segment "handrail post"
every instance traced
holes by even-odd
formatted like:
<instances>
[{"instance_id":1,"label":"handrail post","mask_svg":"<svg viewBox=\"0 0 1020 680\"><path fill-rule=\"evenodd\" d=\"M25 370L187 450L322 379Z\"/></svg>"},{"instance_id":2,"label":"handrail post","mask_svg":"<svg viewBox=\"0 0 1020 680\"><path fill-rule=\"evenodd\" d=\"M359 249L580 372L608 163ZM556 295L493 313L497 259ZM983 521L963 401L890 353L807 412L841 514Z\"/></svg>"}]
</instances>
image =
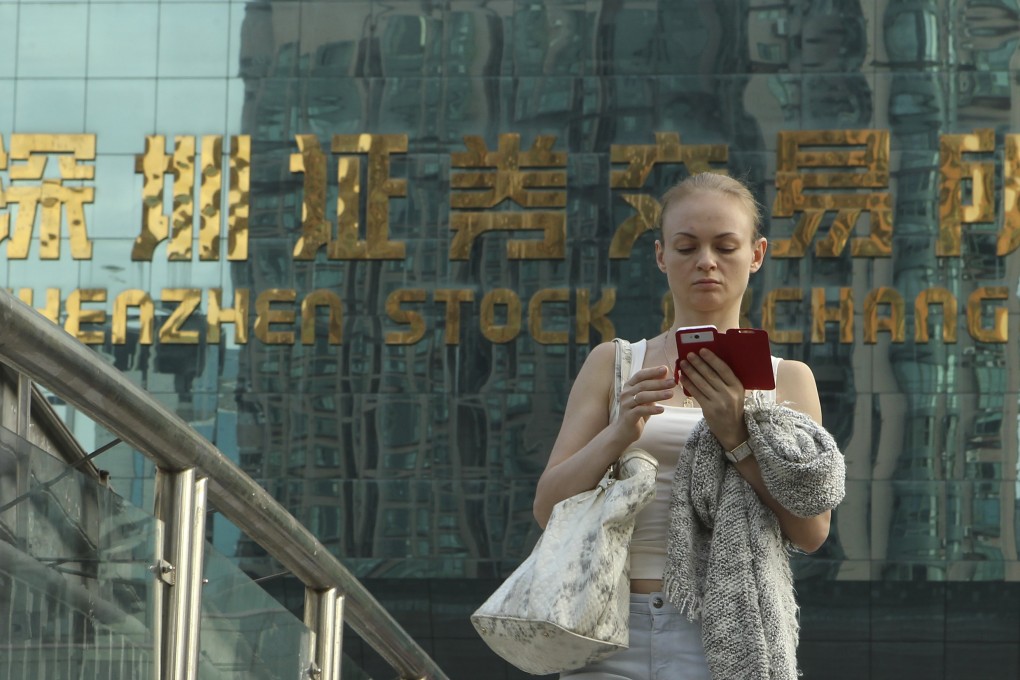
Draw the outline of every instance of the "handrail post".
<instances>
[{"instance_id":1,"label":"handrail post","mask_svg":"<svg viewBox=\"0 0 1020 680\"><path fill-rule=\"evenodd\" d=\"M19 371L17 375L17 407L16 432L23 439L28 440L31 423L31 409L32 381L30 377Z\"/></svg>"},{"instance_id":2,"label":"handrail post","mask_svg":"<svg viewBox=\"0 0 1020 680\"><path fill-rule=\"evenodd\" d=\"M165 525L165 537L156 566L157 576L162 582L163 602L161 627L162 638L159 642L161 675L164 680L196 680L197 672L201 613L200 609L204 548L204 531L207 479L197 481L194 467L178 472L157 469L155 514Z\"/></svg>"},{"instance_id":3,"label":"handrail post","mask_svg":"<svg viewBox=\"0 0 1020 680\"><path fill-rule=\"evenodd\" d=\"M15 431L18 436L25 441L29 440L31 417L31 404L32 382L29 376L18 370L15 393ZM16 496L20 497L28 493L31 487L31 460L32 456L30 447L19 445L16 454ZM22 541L27 541L28 533L28 518L29 514L23 505L13 507L14 513L13 524L17 533L17 538Z\"/></svg>"},{"instance_id":4,"label":"handrail post","mask_svg":"<svg viewBox=\"0 0 1020 680\"><path fill-rule=\"evenodd\" d=\"M342 593L338 592L334 602L335 633L332 643L335 669L335 680L340 680L341 676L343 652L342 651L343 647L344 613L345 597Z\"/></svg>"},{"instance_id":5,"label":"handrail post","mask_svg":"<svg viewBox=\"0 0 1020 680\"><path fill-rule=\"evenodd\" d=\"M313 660L318 671L318 677L322 680L340 680L342 663L343 610L344 598L335 587L324 591L318 591L307 587L305 593L304 623L314 634L315 640Z\"/></svg>"},{"instance_id":6,"label":"handrail post","mask_svg":"<svg viewBox=\"0 0 1020 680\"><path fill-rule=\"evenodd\" d=\"M204 576L205 523L207 504L207 477L195 482L195 499L192 517L193 523L190 560L191 568L191 577L188 584L188 606L189 616L188 639L186 654L186 662L187 678L198 679L199 642L201 631L201 609L202 589L205 582Z\"/></svg>"}]
</instances>

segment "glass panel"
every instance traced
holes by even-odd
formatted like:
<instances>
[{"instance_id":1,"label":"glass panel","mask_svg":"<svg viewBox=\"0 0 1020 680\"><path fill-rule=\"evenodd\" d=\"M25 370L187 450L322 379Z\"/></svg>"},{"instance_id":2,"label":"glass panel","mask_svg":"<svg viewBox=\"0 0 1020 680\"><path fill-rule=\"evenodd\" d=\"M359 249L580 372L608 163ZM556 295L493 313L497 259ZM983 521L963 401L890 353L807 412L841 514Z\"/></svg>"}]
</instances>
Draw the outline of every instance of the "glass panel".
<instances>
[{"instance_id":1,"label":"glass panel","mask_svg":"<svg viewBox=\"0 0 1020 680\"><path fill-rule=\"evenodd\" d=\"M15 81L12 79L0 79L0 130L8 131L13 128L14 105L14 99L13 98Z\"/></svg>"},{"instance_id":2,"label":"glass panel","mask_svg":"<svg viewBox=\"0 0 1020 680\"><path fill-rule=\"evenodd\" d=\"M20 8L18 46L18 76L22 78L41 77L84 77L86 64L87 21L88 7L85 3L73 4L49 4L25 5Z\"/></svg>"},{"instance_id":3,"label":"glass panel","mask_svg":"<svg viewBox=\"0 0 1020 680\"><path fill-rule=\"evenodd\" d=\"M227 64L228 42L225 38L229 24L229 4L197 3L196 4L164 5L160 11L159 72L160 77L223 77L227 75Z\"/></svg>"},{"instance_id":4,"label":"glass panel","mask_svg":"<svg viewBox=\"0 0 1020 680\"><path fill-rule=\"evenodd\" d=\"M152 77L156 75L158 36L158 9L156 5L131 4L96 4L91 7L89 21L89 78L135 78Z\"/></svg>"},{"instance_id":5,"label":"glass panel","mask_svg":"<svg viewBox=\"0 0 1020 680\"><path fill-rule=\"evenodd\" d=\"M15 74L17 42L17 13L18 9L14 4L6 5L0 4L0 78L13 78Z\"/></svg>"},{"instance_id":6,"label":"glass panel","mask_svg":"<svg viewBox=\"0 0 1020 680\"><path fill-rule=\"evenodd\" d=\"M192 135L223 134L226 111L226 94L225 79L190 78L184 79L162 78L157 85L157 111L156 128L161 134L174 135L184 134Z\"/></svg>"},{"instance_id":7,"label":"glass panel","mask_svg":"<svg viewBox=\"0 0 1020 680\"><path fill-rule=\"evenodd\" d=\"M135 507L148 509L154 507L155 481L155 464L142 453L125 443L119 442L101 455L102 468L107 475L108 486ZM93 451L113 441L116 435L42 385L36 385L60 419L68 428L85 451ZM138 368L138 344L132 346L136 353L122 352L115 348L113 358L114 364L144 389L150 386L146 383L144 370ZM90 267L101 267L109 261L98 258L83 266ZM134 331L130 317L128 324L129 334Z\"/></svg>"},{"instance_id":8,"label":"glass panel","mask_svg":"<svg viewBox=\"0 0 1020 680\"><path fill-rule=\"evenodd\" d=\"M153 620L154 580L149 569L153 561L158 521L84 475L6 429L0 429L0 498L7 499L0 508L0 608L0 643L9 650L0 666L1 677L78 677L83 668L86 677L148 678L153 672L155 642L149 629ZM269 680L298 677L310 664L310 634L305 625L227 559L207 545L202 609L200 671L204 678L252 678Z\"/></svg>"},{"instance_id":9,"label":"glass panel","mask_svg":"<svg viewBox=\"0 0 1020 680\"><path fill-rule=\"evenodd\" d=\"M362 668L348 655L344 654L342 659L341 672L341 677L345 680L372 680L372 676Z\"/></svg>"},{"instance_id":10,"label":"glass panel","mask_svg":"<svg viewBox=\"0 0 1020 680\"><path fill-rule=\"evenodd\" d=\"M202 594L202 609L199 677L209 680L279 680L301 677L310 664L310 632L299 619L281 605L235 565L207 544L204 571L206 581Z\"/></svg>"},{"instance_id":11,"label":"glass panel","mask_svg":"<svg viewBox=\"0 0 1020 680\"><path fill-rule=\"evenodd\" d=\"M17 128L35 130L44 130L62 134L82 133L84 124L85 94L85 80L59 79L46 79L44 80L18 80L15 102L15 123Z\"/></svg>"},{"instance_id":12,"label":"glass panel","mask_svg":"<svg viewBox=\"0 0 1020 680\"><path fill-rule=\"evenodd\" d=\"M125 237L130 235L131 227L141 222L141 191L135 184L134 168L110 167L109 158L125 159L133 164L135 154L144 151L146 135L153 134L156 114L156 88L154 79L120 79L90 79L87 84L86 101L86 130L103 130L96 138L97 148L104 154L133 154L128 156L107 156L105 168L98 165L95 174L102 189L96 193L97 205L116 203L129 214L115 221L106 215L96 217L95 222L89 224L89 235L94 238L109 235ZM127 249L116 248L118 254L131 253L130 245ZM124 192L122 188L124 184L130 185L130 191ZM100 247L93 252L98 255Z\"/></svg>"},{"instance_id":13,"label":"glass panel","mask_svg":"<svg viewBox=\"0 0 1020 680\"><path fill-rule=\"evenodd\" d=\"M0 643L6 647L0 667L2 677L106 677L141 678L153 676L154 646L150 625L153 618L154 580L149 570L155 551L157 521L96 482L5 429L0 429L0 497L6 500L0 507L0 608Z\"/></svg>"}]
</instances>

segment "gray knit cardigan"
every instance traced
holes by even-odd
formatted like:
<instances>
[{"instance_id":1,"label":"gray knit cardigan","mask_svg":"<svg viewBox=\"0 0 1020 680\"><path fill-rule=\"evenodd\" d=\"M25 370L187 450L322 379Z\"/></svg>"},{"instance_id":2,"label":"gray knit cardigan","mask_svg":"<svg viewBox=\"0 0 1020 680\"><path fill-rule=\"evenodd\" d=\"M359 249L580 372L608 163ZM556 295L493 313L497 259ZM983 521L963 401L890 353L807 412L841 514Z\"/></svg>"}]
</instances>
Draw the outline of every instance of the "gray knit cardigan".
<instances>
[{"instance_id":1,"label":"gray knit cardigan","mask_svg":"<svg viewBox=\"0 0 1020 680\"><path fill-rule=\"evenodd\" d=\"M724 458L722 447L702 419L694 428L676 468L670 506L671 522L663 587L671 603L693 620L700 617L707 663L715 680L794 680L797 676L796 650L799 632L798 614L786 543L774 513L761 502L753 489ZM813 516L835 507L844 497L845 468L843 457L831 435L807 416L787 407L749 398L745 413L749 439L767 488L776 500L797 516Z\"/></svg>"}]
</instances>

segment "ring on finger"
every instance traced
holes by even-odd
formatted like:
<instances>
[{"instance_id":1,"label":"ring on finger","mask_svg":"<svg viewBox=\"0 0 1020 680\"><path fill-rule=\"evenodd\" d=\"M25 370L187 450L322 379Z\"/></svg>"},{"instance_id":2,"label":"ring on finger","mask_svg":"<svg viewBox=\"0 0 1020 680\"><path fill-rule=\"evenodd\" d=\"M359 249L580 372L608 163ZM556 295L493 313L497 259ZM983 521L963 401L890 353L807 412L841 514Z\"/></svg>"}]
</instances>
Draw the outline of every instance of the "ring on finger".
<instances>
[{"instance_id":1,"label":"ring on finger","mask_svg":"<svg viewBox=\"0 0 1020 680\"><path fill-rule=\"evenodd\" d=\"M636 397L636 393L635 395L632 395L632 399L634 407L640 406L639 405L639 403Z\"/></svg>"}]
</instances>

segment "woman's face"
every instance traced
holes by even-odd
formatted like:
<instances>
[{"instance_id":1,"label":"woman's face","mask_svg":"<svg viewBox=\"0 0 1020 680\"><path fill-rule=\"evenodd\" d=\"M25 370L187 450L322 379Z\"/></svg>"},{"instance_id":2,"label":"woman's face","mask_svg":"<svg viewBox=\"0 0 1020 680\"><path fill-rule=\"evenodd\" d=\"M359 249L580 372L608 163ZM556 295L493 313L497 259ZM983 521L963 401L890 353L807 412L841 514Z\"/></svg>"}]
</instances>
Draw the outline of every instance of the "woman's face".
<instances>
[{"instance_id":1,"label":"woman's face","mask_svg":"<svg viewBox=\"0 0 1020 680\"><path fill-rule=\"evenodd\" d=\"M737 311L748 284L750 274L758 270L762 264L767 244L764 238L753 240L754 228L752 219L737 198L712 190L697 190L671 204L663 216L661 241L656 241L656 259L659 267L666 275L678 311L711 312Z\"/></svg>"}]
</instances>

